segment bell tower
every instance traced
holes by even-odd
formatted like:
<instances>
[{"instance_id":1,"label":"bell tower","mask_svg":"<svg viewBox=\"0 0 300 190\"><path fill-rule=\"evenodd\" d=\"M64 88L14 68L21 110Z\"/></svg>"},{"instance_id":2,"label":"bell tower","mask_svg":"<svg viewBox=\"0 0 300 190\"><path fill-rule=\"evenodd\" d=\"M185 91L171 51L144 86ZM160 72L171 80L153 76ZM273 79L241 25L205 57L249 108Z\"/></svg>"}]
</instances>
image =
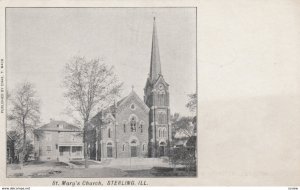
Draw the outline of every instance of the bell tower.
<instances>
[{"instance_id":1,"label":"bell tower","mask_svg":"<svg viewBox=\"0 0 300 190\"><path fill-rule=\"evenodd\" d=\"M170 147L171 137L170 113L169 104L169 84L164 80L161 69L161 64L159 50L157 32L155 17L154 16L153 27L152 42L151 57L150 66L150 70L144 90L144 100L146 104L150 108L149 117L149 153L149 157L157 157L168 156Z\"/></svg>"}]
</instances>

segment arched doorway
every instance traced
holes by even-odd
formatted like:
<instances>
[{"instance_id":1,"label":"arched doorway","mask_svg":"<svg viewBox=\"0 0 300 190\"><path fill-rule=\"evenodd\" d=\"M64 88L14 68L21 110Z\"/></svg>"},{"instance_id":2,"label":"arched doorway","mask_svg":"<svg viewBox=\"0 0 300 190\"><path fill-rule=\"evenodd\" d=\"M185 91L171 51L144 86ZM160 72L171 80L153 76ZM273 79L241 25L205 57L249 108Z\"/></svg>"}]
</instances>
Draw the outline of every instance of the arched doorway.
<instances>
[{"instance_id":1,"label":"arched doorway","mask_svg":"<svg viewBox=\"0 0 300 190\"><path fill-rule=\"evenodd\" d=\"M159 145L159 155L160 157L165 156L165 151L166 143L164 142L160 142Z\"/></svg>"},{"instance_id":2,"label":"arched doorway","mask_svg":"<svg viewBox=\"0 0 300 190\"><path fill-rule=\"evenodd\" d=\"M137 141L136 140L132 140L130 143L130 148L131 146L130 151L131 149L130 156L133 157L137 157Z\"/></svg>"},{"instance_id":3,"label":"arched doorway","mask_svg":"<svg viewBox=\"0 0 300 190\"><path fill-rule=\"evenodd\" d=\"M112 144L110 141L108 144L107 142L107 156L108 158L112 158L113 157L113 153Z\"/></svg>"}]
</instances>

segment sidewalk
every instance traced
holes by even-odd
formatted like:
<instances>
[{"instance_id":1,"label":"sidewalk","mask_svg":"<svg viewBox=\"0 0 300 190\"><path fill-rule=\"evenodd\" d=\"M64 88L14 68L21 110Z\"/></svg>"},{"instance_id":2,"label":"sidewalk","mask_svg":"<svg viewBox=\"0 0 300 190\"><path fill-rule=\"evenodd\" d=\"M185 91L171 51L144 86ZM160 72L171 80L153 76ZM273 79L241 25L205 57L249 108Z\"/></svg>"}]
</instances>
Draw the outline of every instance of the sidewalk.
<instances>
[{"instance_id":1,"label":"sidewalk","mask_svg":"<svg viewBox=\"0 0 300 190\"><path fill-rule=\"evenodd\" d=\"M168 161L164 159L160 158L119 158L115 159L111 159L110 163L105 167L118 168L124 170L148 170L154 167L168 167L170 166Z\"/></svg>"}]
</instances>

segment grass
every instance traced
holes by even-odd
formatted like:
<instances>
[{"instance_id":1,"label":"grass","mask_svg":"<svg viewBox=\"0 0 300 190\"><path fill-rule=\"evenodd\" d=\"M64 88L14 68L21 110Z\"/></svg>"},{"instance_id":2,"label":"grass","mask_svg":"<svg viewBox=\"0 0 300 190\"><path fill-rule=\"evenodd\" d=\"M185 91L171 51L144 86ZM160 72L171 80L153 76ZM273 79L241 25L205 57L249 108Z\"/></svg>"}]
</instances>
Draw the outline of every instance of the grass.
<instances>
[{"instance_id":1,"label":"grass","mask_svg":"<svg viewBox=\"0 0 300 190\"><path fill-rule=\"evenodd\" d=\"M164 177L170 176L168 177L176 176L180 176L185 177L183 176L189 177L196 176L196 169L192 169L192 170L188 172L185 168L176 168L175 172L174 169L170 167L153 167L150 173L155 176L160 177L166 176Z\"/></svg>"},{"instance_id":2,"label":"grass","mask_svg":"<svg viewBox=\"0 0 300 190\"><path fill-rule=\"evenodd\" d=\"M93 178L98 177L96 178L107 177L125 177L127 173L126 172L121 170L122 169L110 168L105 167L103 168L79 168L69 169L58 174L59 173L50 176L48 177L57 178Z\"/></svg>"},{"instance_id":3,"label":"grass","mask_svg":"<svg viewBox=\"0 0 300 190\"><path fill-rule=\"evenodd\" d=\"M27 166L31 165L40 166L38 165L43 166L69 166L68 164L64 162L50 161L41 161L33 160L35 161L30 161L25 163L24 165L29 165Z\"/></svg>"},{"instance_id":4,"label":"grass","mask_svg":"<svg viewBox=\"0 0 300 190\"><path fill-rule=\"evenodd\" d=\"M80 166L84 166L85 165L85 161L70 161L70 163ZM93 165L98 165L100 164L92 161L89 161L88 159L87 164L88 166Z\"/></svg>"},{"instance_id":5,"label":"grass","mask_svg":"<svg viewBox=\"0 0 300 190\"><path fill-rule=\"evenodd\" d=\"M71 161L72 164L79 166L78 168L67 167L65 166L69 166L67 163L54 161L44 161L46 162L38 161L31 161L25 164L27 165L26 169L31 168L31 173L26 172L26 176L22 173L16 170L20 165L10 165L10 170L15 172L11 172L10 176L17 177L24 177L43 178L48 177L52 178L59 177L66 178L75 177L73 178L90 177L92 178L97 177L138 177L136 178L143 177L192 177L196 176L196 167L191 169L191 171L186 171L185 167L178 168L174 171L172 167L154 167L150 169L132 170L124 170L116 168L107 167L93 168L84 168L84 161ZM92 161L87 161L88 165L94 165L101 164ZM46 165L48 167L42 167Z\"/></svg>"}]
</instances>

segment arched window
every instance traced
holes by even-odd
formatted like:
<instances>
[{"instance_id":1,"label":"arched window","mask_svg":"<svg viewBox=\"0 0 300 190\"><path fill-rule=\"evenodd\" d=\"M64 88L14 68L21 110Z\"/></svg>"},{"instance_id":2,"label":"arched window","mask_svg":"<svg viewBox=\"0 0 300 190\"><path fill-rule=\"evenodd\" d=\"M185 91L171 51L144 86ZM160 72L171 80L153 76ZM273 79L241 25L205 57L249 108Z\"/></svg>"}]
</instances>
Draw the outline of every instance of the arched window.
<instances>
[{"instance_id":1,"label":"arched window","mask_svg":"<svg viewBox=\"0 0 300 190\"><path fill-rule=\"evenodd\" d=\"M130 121L131 131L132 132L136 132L136 122L137 124L136 119L135 117L132 117Z\"/></svg>"},{"instance_id":2,"label":"arched window","mask_svg":"<svg viewBox=\"0 0 300 190\"><path fill-rule=\"evenodd\" d=\"M159 101L160 105L164 105L164 94L159 94Z\"/></svg>"},{"instance_id":3,"label":"arched window","mask_svg":"<svg viewBox=\"0 0 300 190\"><path fill-rule=\"evenodd\" d=\"M126 133L126 124L124 122L123 127L124 133Z\"/></svg>"},{"instance_id":4,"label":"arched window","mask_svg":"<svg viewBox=\"0 0 300 190\"><path fill-rule=\"evenodd\" d=\"M163 90L159 90L157 96L158 99L158 103L161 107L162 106L165 104L165 91Z\"/></svg>"},{"instance_id":5,"label":"arched window","mask_svg":"<svg viewBox=\"0 0 300 190\"><path fill-rule=\"evenodd\" d=\"M162 132L162 137L165 137L165 129L163 129Z\"/></svg>"},{"instance_id":6,"label":"arched window","mask_svg":"<svg viewBox=\"0 0 300 190\"><path fill-rule=\"evenodd\" d=\"M123 144L122 149L122 151L125 151L125 144Z\"/></svg>"},{"instance_id":7,"label":"arched window","mask_svg":"<svg viewBox=\"0 0 300 190\"><path fill-rule=\"evenodd\" d=\"M142 149L142 151L145 151L145 144L143 144Z\"/></svg>"},{"instance_id":8,"label":"arched window","mask_svg":"<svg viewBox=\"0 0 300 190\"><path fill-rule=\"evenodd\" d=\"M109 127L108 132L108 138L111 138L111 129Z\"/></svg>"},{"instance_id":9,"label":"arched window","mask_svg":"<svg viewBox=\"0 0 300 190\"><path fill-rule=\"evenodd\" d=\"M159 129L159 138L161 135L161 129Z\"/></svg>"}]
</instances>

